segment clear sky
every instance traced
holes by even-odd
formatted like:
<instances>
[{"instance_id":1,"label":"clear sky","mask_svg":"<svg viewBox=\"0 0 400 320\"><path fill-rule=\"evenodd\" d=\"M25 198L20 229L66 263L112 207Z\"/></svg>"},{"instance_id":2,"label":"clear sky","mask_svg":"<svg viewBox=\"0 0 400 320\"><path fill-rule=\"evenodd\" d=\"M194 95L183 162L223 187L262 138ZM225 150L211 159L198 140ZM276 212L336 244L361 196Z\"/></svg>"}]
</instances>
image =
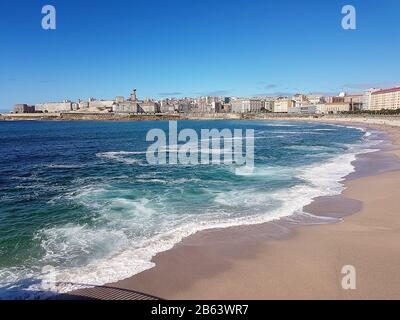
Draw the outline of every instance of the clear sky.
<instances>
[{"instance_id":1,"label":"clear sky","mask_svg":"<svg viewBox=\"0 0 400 320\"><path fill-rule=\"evenodd\" d=\"M150 97L213 95L249 95L303 92L318 92L359 91L371 86L391 86L400 83L400 0L394 0L208 0L116 0L112 1L88 0L0 0L0 111L10 110L15 103L31 103L93 97L100 98L113 98L118 95L128 96L132 88L137 88L139 98ZM357 11L357 30L344 30L341 26L341 8L348 3L354 5ZM42 5L53 4L57 11L57 30L42 30Z\"/></svg>"}]
</instances>

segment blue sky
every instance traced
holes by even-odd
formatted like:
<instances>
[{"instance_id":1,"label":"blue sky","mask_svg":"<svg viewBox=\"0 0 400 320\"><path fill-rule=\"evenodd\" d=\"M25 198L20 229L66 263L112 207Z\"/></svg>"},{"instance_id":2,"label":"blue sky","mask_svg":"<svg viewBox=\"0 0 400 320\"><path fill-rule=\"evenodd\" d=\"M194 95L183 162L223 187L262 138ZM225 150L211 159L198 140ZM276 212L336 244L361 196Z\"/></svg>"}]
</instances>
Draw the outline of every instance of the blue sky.
<instances>
[{"instance_id":1,"label":"blue sky","mask_svg":"<svg viewBox=\"0 0 400 320\"><path fill-rule=\"evenodd\" d=\"M306 92L360 91L372 85L389 86L400 83L400 0L324 0L282 0L278 1L256 0L125 0L104 1L88 0L0 0L0 111L10 110L15 103L31 103L93 97L102 98L113 98L118 95L128 96L132 88L137 87L139 98L154 97L212 95L246 95ZM47 4L55 5L57 12L57 29L52 32L41 29L41 7ZM357 30L342 30L341 25L341 8L348 3L357 8Z\"/></svg>"}]
</instances>

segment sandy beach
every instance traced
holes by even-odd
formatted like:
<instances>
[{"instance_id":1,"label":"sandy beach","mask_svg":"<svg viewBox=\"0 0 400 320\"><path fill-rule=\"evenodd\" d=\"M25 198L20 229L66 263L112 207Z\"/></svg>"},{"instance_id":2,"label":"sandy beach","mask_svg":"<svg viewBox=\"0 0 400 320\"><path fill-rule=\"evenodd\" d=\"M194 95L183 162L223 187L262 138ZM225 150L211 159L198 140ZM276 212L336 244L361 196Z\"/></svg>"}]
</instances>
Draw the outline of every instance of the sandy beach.
<instances>
[{"instance_id":1,"label":"sandy beach","mask_svg":"<svg viewBox=\"0 0 400 320\"><path fill-rule=\"evenodd\" d=\"M400 198L398 194L400 187L400 128L395 126L399 123L365 122L357 123L353 125L367 126L384 131L392 144L380 151L359 156L355 163L356 171L345 180L346 189L342 195L316 199L304 210L315 215L336 219L334 224L296 223L289 218L259 225L202 231L184 240L171 250L158 254L154 259L156 267L125 280L108 285L115 288L137 291L165 299L400 299L400 211ZM356 271L356 290L344 290L341 285L343 276L341 272L344 265L353 265ZM71 295L99 298L99 288L74 291Z\"/></svg>"}]
</instances>

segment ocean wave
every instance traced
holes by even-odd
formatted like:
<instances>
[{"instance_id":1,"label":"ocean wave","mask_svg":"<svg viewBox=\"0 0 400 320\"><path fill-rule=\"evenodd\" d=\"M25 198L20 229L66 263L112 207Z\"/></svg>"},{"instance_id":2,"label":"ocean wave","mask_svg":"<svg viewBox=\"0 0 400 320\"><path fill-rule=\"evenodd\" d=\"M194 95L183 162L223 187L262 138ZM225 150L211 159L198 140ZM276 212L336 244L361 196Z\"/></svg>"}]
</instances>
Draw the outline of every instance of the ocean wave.
<instances>
[{"instance_id":1,"label":"ocean wave","mask_svg":"<svg viewBox=\"0 0 400 320\"><path fill-rule=\"evenodd\" d=\"M84 165L70 164L48 164L43 166L46 168L55 169L78 169L84 167Z\"/></svg>"},{"instance_id":2,"label":"ocean wave","mask_svg":"<svg viewBox=\"0 0 400 320\"><path fill-rule=\"evenodd\" d=\"M325 152L329 151L332 152L336 152L344 149L336 147L320 146L316 146L298 145L294 145L292 146L288 146L284 148L287 149L299 151L314 152L318 152L322 151Z\"/></svg>"},{"instance_id":3,"label":"ocean wave","mask_svg":"<svg viewBox=\"0 0 400 320\"><path fill-rule=\"evenodd\" d=\"M316 132L311 130L299 131L288 131L281 130L277 131L273 131L273 134L286 134L303 135L322 135L325 133L321 132Z\"/></svg>"},{"instance_id":4,"label":"ocean wave","mask_svg":"<svg viewBox=\"0 0 400 320\"><path fill-rule=\"evenodd\" d=\"M290 178L297 169L295 168L279 166L257 166L253 168L243 166L236 168L231 168L232 172L235 172L236 175L241 176L263 177L278 178Z\"/></svg>"},{"instance_id":5,"label":"ocean wave","mask_svg":"<svg viewBox=\"0 0 400 320\"><path fill-rule=\"evenodd\" d=\"M110 160L112 160L127 164L141 164L143 161L141 159L133 158L132 155L139 155L147 153L145 152L135 152L121 151L117 151L115 152L107 152L97 153L96 156L100 158L104 158Z\"/></svg>"},{"instance_id":6,"label":"ocean wave","mask_svg":"<svg viewBox=\"0 0 400 320\"><path fill-rule=\"evenodd\" d=\"M140 178L135 180L138 182L143 183L151 183L169 185L184 184L188 183L192 183L200 181L199 179L193 178L188 178L168 179L164 179L150 178L144 179Z\"/></svg>"},{"instance_id":7,"label":"ocean wave","mask_svg":"<svg viewBox=\"0 0 400 320\"><path fill-rule=\"evenodd\" d=\"M275 124L268 124L265 126L270 127L295 127L299 125L290 124L278 123L277 123Z\"/></svg>"}]
</instances>

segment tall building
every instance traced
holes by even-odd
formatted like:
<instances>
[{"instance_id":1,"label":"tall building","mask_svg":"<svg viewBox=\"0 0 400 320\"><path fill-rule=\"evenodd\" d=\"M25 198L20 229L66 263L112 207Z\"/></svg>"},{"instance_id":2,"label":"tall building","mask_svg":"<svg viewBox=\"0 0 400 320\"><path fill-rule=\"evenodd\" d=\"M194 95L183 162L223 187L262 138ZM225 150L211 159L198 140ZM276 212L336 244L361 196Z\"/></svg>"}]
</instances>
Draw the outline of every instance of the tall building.
<instances>
[{"instance_id":1,"label":"tall building","mask_svg":"<svg viewBox=\"0 0 400 320\"><path fill-rule=\"evenodd\" d=\"M262 100L256 99L250 99L247 98L243 99L236 99L231 101L231 104L232 112L237 113L251 113L260 112L264 104Z\"/></svg>"},{"instance_id":2,"label":"tall building","mask_svg":"<svg viewBox=\"0 0 400 320\"><path fill-rule=\"evenodd\" d=\"M125 102L125 98L122 96L118 96L115 98L115 102L118 103L124 103Z\"/></svg>"},{"instance_id":3,"label":"tall building","mask_svg":"<svg viewBox=\"0 0 400 320\"><path fill-rule=\"evenodd\" d=\"M323 95L315 94L310 94L312 95L307 95L307 99L311 105L315 105L320 104L325 102L325 97Z\"/></svg>"},{"instance_id":4,"label":"tall building","mask_svg":"<svg viewBox=\"0 0 400 320\"><path fill-rule=\"evenodd\" d=\"M112 111L113 107L116 103L115 100L104 100L90 99L90 100L88 103L88 107L87 111L90 112L107 112Z\"/></svg>"},{"instance_id":5,"label":"tall building","mask_svg":"<svg viewBox=\"0 0 400 320\"><path fill-rule=\"evenodd\" d=\"M289 109L295 106L295 101L292 100L288 98L282 97L278 97L274 102L273 109L272 107L272 112L277 113L288 113Z\"/></svg>"},{"instance_id":6,"label":"tall building","mask_svg":"<svg viewBox=\"0 0 400 320\"><path fill-rule=\"evenodd\" d=\"M138 90L134 89L133 90L130 96L130 100L134 102L135 101L137 101L137 97L136 92Z\"/></svg>"},{"instance_id":7,"label":"tall building","mask_svg":"<svg viewBox=\"0 0 400 320\"><path fill-rule=\"evenodd\" d=\"M384 89L380 90L372 89L367 91L364 96L364 105L365 103L364 109L369 110L373 110L378 111L384 109L389 109L391 110L400 109L400 87L396 87L394 88Z\"/></svg>"},{"instance_id":8,"label":"tall building","mask_svg":"<svg viewBox=\"0 0 400 320\"><path fill-rule=\"evenodd\" d=\"M35 112L35 108L36 107L25 104L16 104L14 107L14 113L33 113Z\"/></svg>"},{"instance_id":9,"label":"tall building","mask_svg":"<svg viewBox=\"0 0 400 320\"><path fill-rule=\"evenodd\" d=\"M292 96L292 100L294 101L296 106L301 106L305 104L308 104L307 96L306 96L303 94L294 94L296 95Z\"/></svg>"},{"instance_id":10,"label":"tall building","mask_svg":"<svg viewBox=\"0 0 400 320\"><path fill-rule=\"evenodd\" d=\"M163 113L174 113L176 109L175 102L169 99L163 99L165 100L161 100L160 105L160 112Z\"/></svg>"},{"instance_id":11,"label":"tall building","mask_svg":"<svg viewBox=\"0 0 400 320\"><path fill-rule=\"evenodd\" d=\"M333 102L329 103L321 104L316 105L316 113L325 114L335 114L341 112L346 112L350 111L351 105L350 107L350 103L343 102L337 101L338 102Z\"/></svg>"},{"instance_id":12,"label":"tall building","mask_svg":"<svg viewBox=\"0 0 400 320\"><path fill-rule=\"evenodd\" d=\"M220 102L215 102L215 101L211 103L211 113L220 113L222 109L222 103Z\"/></svg>"},{"instance_id":13,"label":"tall building","mask_svg":"<svg viewBox=\"0 0 400 320\"><path fill-rule=\"evenodd\" d=\"M72 102L68 100L63 101L65 102L55 102L45 103L35 104L35 112L52 113L68 112L72 111Z\"/></svg>"},{"instance_id":14,"label":"tall building","mask_svg":"<svg viewBox=\"0 0 400 320\"><path fill-rule=\"evenodd\" d=\"M347 103L349 103L350 107L350 111L360 110L363 108L364 96L363 94L349 94L351 95L346 95L344 98L344 102Z\"/></svg>"},{"instance_id":15,"label":"tall building","mask_svg":"<svg viewBox=\"0 0 400 320\"><path fill-rule=\"evenodd\" d=\"M288 113L293 114L315 114L317 111L317 107L318 106L309 104L310 105L304 105L297 106L297 103L296 106L288 109Z\"/></svg>"},{"instance_id":16,"label":"tall building","mask_svg":"<svg viewBox=\"0 0 400 320\"><path fill-rule=\"evenodd\" d=\"M150 100L146 100L146 101L139 103L139 112L150 113L159 113L160 111L160 107L158 103Z\"/></svg>"},{"instance_id":17,"label":"tall building","mask_svg":"<svg viewBox=\"0 0 400 320\"><path fill-rule=\"evenodd\" d=\"M130 102L132 101L124 101L126 102L119 103L114 105L112 111L116 113L138 113L138 105L135 103Z\"/></svg>"}]
</instances>

